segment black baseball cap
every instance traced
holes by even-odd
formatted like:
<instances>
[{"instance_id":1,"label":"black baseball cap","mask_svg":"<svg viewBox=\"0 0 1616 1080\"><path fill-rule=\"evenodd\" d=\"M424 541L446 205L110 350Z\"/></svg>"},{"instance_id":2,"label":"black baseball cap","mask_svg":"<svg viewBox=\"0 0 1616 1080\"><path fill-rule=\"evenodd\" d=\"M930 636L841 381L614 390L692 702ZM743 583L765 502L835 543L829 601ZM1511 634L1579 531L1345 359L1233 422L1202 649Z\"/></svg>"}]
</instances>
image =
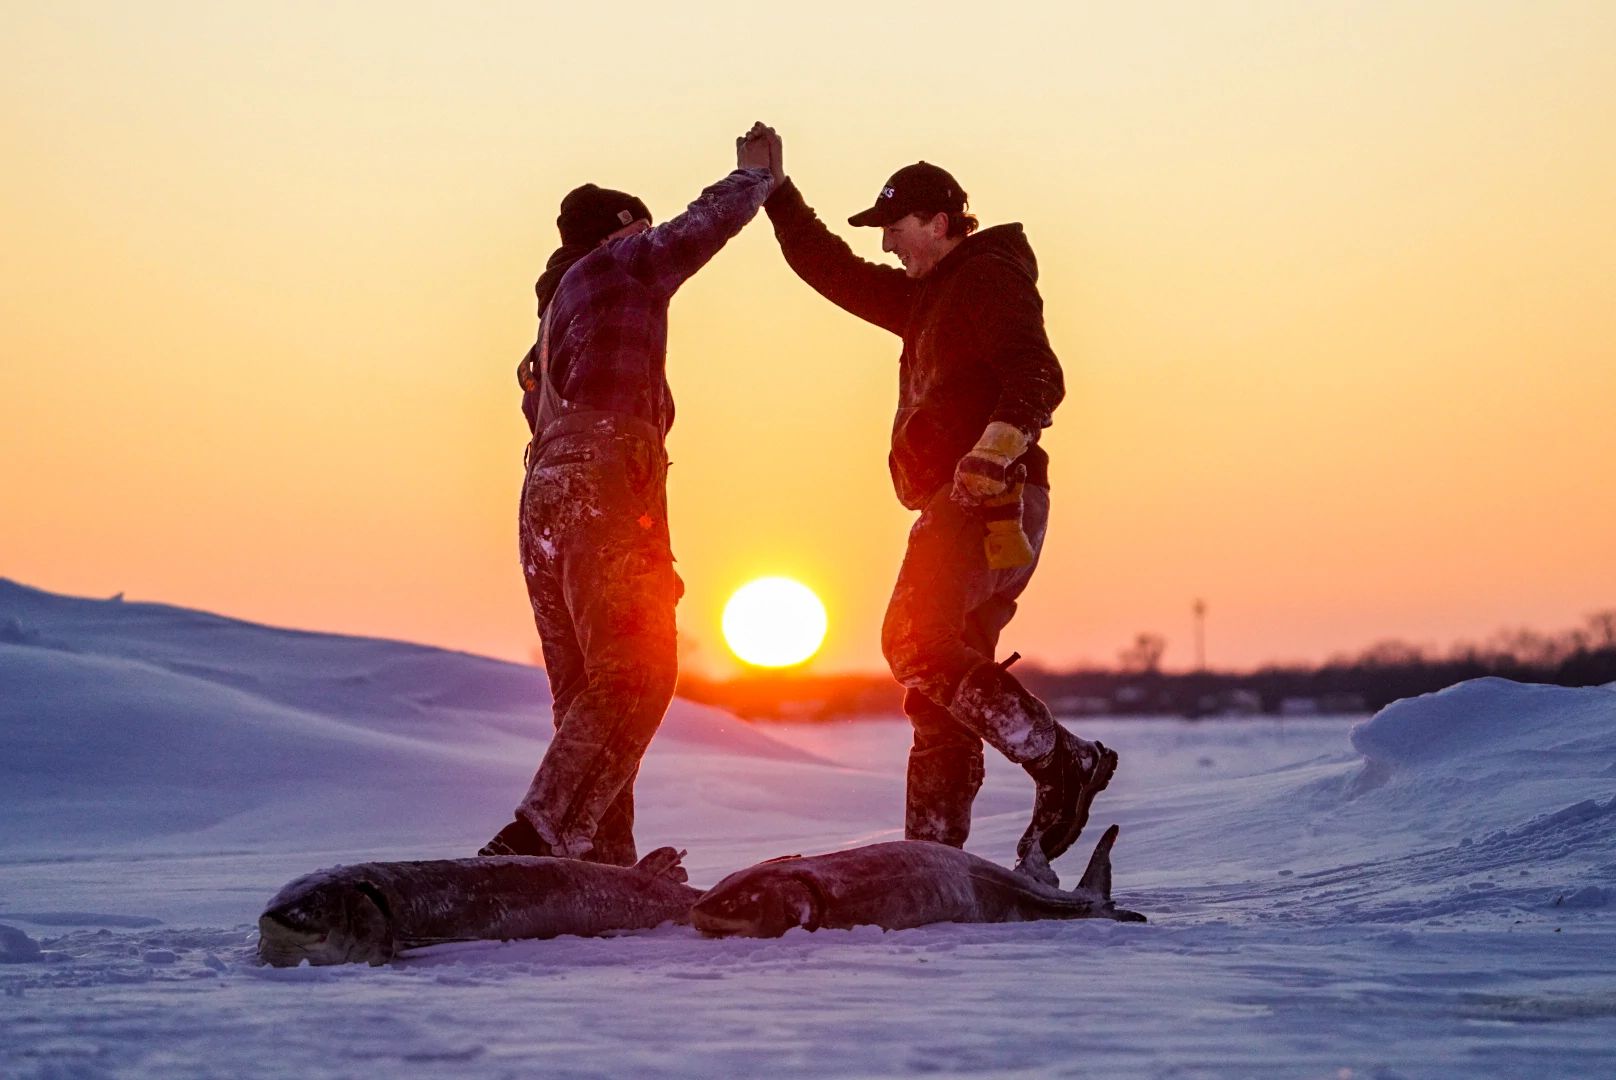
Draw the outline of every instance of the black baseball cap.
<instances>
[{"instance_id":1,"label":"black baseball cap","mask_svg":"<svg viewBox=\"0 0 1616 1080\"><path fill-rule=\"evenodd\" d=\"M883 227L914 213L960 212L967 205L967 196L958 183L946 170L922 160L899 170L890 177L872 206L848 219L850 225Z\"/></svg>"}]
</instances>

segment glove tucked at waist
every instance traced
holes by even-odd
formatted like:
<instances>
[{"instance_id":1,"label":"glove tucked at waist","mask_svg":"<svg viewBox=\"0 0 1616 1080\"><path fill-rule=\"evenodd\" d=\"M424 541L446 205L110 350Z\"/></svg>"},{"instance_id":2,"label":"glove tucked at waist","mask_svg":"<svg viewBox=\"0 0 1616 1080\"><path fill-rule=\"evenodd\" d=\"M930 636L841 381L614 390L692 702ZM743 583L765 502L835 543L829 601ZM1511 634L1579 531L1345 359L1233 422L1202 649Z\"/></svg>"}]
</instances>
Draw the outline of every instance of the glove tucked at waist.
<instances>
[{"instance_id":1,"label":"glove tucked at waist","mask_svg":"<svg viewBox=\"0 0 1616 1080\"><path fill-rule=\"evenodd\" d=\"M1011 482L1009 471L1010 465L1027 450L1030 440L1024 432L1012 425L1001 421L994 421L989 423L975 446L958 461L950 497L962 505L972 506L1005 493Z\"/></svg>"},{"instance_id":2,"label":"glove tucked at waist","mask_svg":"<svg viewBox=\"0 0 1616 1080\"><path fill-rule=\"evenodd\" d=\"M525 353L518 365L516 374L518 384L524 392L533 392L538 390L541 384L538 372L537 353L537 345Z\"/></svg>"}]
</instances>

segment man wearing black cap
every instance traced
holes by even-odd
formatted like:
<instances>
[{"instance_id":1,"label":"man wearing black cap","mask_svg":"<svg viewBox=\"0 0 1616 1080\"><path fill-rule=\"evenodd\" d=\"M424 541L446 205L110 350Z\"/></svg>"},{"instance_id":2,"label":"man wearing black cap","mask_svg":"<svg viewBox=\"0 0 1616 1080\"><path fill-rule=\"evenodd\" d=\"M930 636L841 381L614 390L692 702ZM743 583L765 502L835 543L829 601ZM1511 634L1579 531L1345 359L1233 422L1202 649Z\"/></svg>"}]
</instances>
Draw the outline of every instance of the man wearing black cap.
<instances>
[{"instance_id":1,"label":"man wearing black cap","mask_svg":"<svg viewBox=\"0 0 1616 1080\"><path fill-rule=\"evenodd\" d=\"M644 202L626 193L585 184L563 198L557 223L562 239L537 284L539 337L518 368L531 433L520 513L521 560L552 692L556 732L514 819L480 850L480 855L549 855L628 865L635 862L633 785L641 759L671 700L676 676L675 604L683 589L673 566L666 511L664 438L674 420L674 405L665 373L668 305L673 293L750 220L775 185L765 147L737 145L737 169L710 187L680 215L655 228Z\"/></svg>"},{"instance_id":2,"label":"man wearing black cap","mask_svg":"<svg viewBox=\"0 0 1616 1080\"><path fill-rule=\"evenodd\" d=\"M1062 372L1045 336L1035 257L1018 223L978 231L963 189L947 171L923 161L902 168L886 182L872 206L848 219L851 225L881 228L883 251L897 254L903 270L863 261L819 220L780 166L781 142L772 129L753 130L750 136L767 144L780 186L765 205L787 263L804 281L840 307L901 337L900 394L888 462L898 497L907 508L919 511L882 629L883 651L896 679L906 688L904 709L915 728L907 779L905 836L962 846L969 833L972 803L983 779L983 740L1026 769L1035 782L1035 811L1016 853L1029 870L1064 853L1079 836L1095 795L1107 786L1118 760L1111 749L1070 735L993 654L1035 567L1049 517L1048 458L1037 439L1064 393ZM1009 503L1019 482L1023 548L1011 559L986 549L988 505Z\"/></svg>"}]
</instances>

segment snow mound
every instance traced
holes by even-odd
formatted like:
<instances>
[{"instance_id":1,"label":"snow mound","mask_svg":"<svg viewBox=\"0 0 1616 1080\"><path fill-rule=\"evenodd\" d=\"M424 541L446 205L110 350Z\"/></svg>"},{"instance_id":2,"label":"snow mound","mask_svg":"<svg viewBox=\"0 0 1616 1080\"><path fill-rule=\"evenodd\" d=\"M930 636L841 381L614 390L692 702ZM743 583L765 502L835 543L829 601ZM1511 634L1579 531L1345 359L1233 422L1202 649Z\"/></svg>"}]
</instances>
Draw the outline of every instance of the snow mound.
<instances>
[{"instance_id":1,"label":"snow mound","mask_svg":"<svg viewBox=\"0 0 1616 1080\"><path fill-rule=\"evenodd\" d=\"M1172 791L1125 814L1098 802L1096 812L1116 814L1124 827L1119 856L1139 891L1129 899L1142 910L1188 918L1225 918L1233 906L1243 917L1304 924L1501 922L1603 910L1616 873L1608 840L1616 826L1616 687L1562 688L1487 678L1395 703L1342 734L1342 750L1236 776L1183 779ZM1140 761L1122 744L1123 770ZM1209 855L1184 861L1186 851Z\"/></svg>"},{"instance_id":2,"label":"snow mound","mask_svg":"<svg viewBox=\"0 0 1616 1080\"><path fill-rule=\"evenodd\" d=\"M44 959L39 944L18 928L0 923L0 963L30 963Z\"/></svg>"},{"instance_id":3,"label":"snow mound","mask_svg":"<svg viewBox=\"0 0 1616 1080\"><path fill-rule=\"evenodd\" d=\"M1599 772L1616 768L1616 687L1573 688L1523 684L1491 677L1464 682L1435 693L1397 701L1351 730L1351 744L1371 764L1386 769L1455 775L1503 766L1536 774Z\"/></svg>"},{"instance_id":4,"label":"snow mound","mask_svg":"<svg viewBox=\"0 0 1616 1080\"><path fill-rule=\"evenodd\" d=\"M0 830L0 853L41 855L114 849L219 851L340 842L343 835L382 845L440 846L456 851L507 819L539 759L553 726L544 672L536 668L400 642L278 629L164 605L63 597L0 580L0 788L7 826ZM762 733L720 710L677 701L656 738L659 751L718 753L737 761L789 763L794 769L830 763Z\"/></svg>"}]
</instances>

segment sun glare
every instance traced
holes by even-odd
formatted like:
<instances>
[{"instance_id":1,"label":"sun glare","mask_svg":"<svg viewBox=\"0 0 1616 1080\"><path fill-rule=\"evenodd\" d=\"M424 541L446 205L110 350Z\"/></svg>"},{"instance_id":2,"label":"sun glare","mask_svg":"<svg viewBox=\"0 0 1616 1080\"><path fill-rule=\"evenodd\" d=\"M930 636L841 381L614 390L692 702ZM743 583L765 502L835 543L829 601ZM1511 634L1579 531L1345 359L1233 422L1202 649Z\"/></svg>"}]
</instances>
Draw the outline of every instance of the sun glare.
<instances>
[{"instance_id":1,"label":"sun glare","mask_svg":"<svg viewBox=\"0 0 1616 1080\"><path fill-rule=\"evenodd\" d=\"M722 618L723 637L737 657L749 664L762 667L784 667L804 662L816 652L823 640L827 627L826 611L820 600L808 587L790 578L766 577L751 581L737 590L726 604Z\"/></svg>"}]
</instances>

